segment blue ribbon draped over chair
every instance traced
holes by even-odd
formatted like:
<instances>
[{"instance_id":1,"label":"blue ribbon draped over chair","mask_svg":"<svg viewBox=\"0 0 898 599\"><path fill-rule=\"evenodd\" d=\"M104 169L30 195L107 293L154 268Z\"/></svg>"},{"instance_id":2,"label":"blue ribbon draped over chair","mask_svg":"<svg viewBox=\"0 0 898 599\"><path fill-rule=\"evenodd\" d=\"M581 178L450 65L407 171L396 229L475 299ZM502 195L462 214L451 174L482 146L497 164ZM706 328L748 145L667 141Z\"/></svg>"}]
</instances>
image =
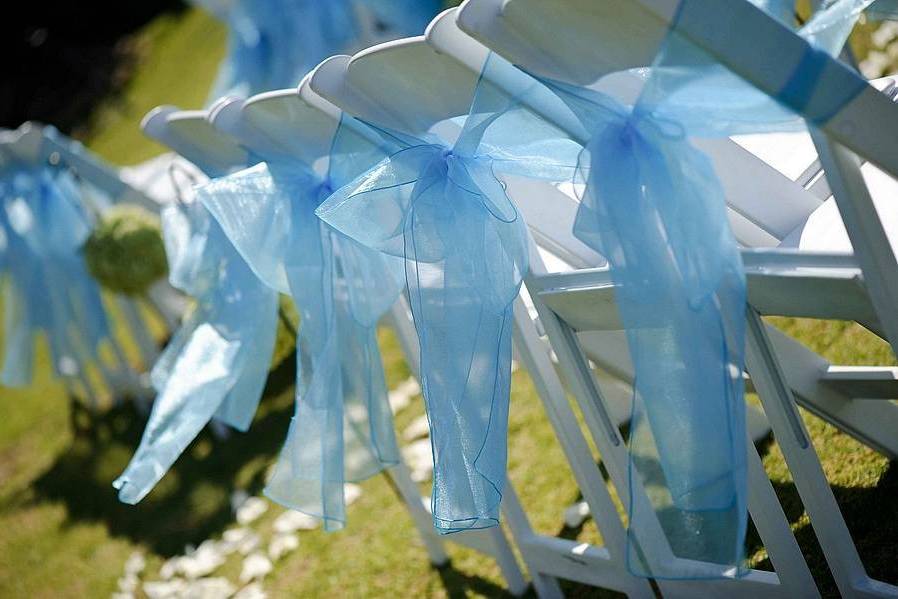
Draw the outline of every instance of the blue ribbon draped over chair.
<instances>
[{"instance_id":1,"label":"blue ribbon draped over chair","mask_svg":"<svg viewBox=\"0 0 898 599\"><path fill-rule=\"evenodd\" d=\"M166 207L161 215L172 284L194 298L195 305L158 360L151 373L152 383L158 394L140 444L128 467L113 484L119 491L120 501L137 503L152 489L191 441L213 417L243 432L251 423L264 388L274 347L277 321L277 294L261 283L238 254L214 219L199 201L186 204L177 203Z\"/></svg>"},{"instance_id":2,"label":"blue ribbon draped over chair","mask_svg":"<svg viewBox=\"0 0 898 599\"><path fill-rule=\"evenodd\" d=\"M420 348L422 385L431 432L434 466L432 509L435 528L442 533L495 526L499 520L499 509L506 476L506 439L511 370L512 307L528 267L528 234L523 220L495 173L507 167L519 174L542 175L543 162L507 161L505 152L528 144L527 132L508 127L505 139L488 148L481 139L492 123L492 114L471 112L454 144L431 133L419 137L370 124L396 151L329 197L316 212L322 220L365 246L404 260L405 277Z\"/></svg>"},{"instance_id":3,"label":"blue ribbon draped over chair","mask_svg":"<svg viewBox=\"0 0 898 599\"><path fill-rule=\"evenodd\" d=\"M209 9L226 23L229 29L228 53L210 98L215 99L225 95L246 96L268 90L296 86L305 74L322 60L332 55L352 50L360 42L361 32L358 19L360 8L368 8L383 27L398 37L421 34L431 19L441 9L441 2L434 0L239 0L229 3L215 0L196 0L198 4Z\"/></svg>"},{"instance_id":4,"label":"blue ribbon draped over chair","mask_svg":"<svg viewBox=\"0 0 898 599\"><path fill-rule=\"evenodd\" d=\"M535 77L561 100L579 127L575 137L583 144L574 180L583 191L574 227L575 236L607 258L635 372L633 409L629 437L630 467L628 567L635 575L658 578L712 578L744 574L747 487L745 416L743 392L746 286L739 250L728 225L724 194L709 158L691 144L689 137L720 137L744 133L797 130L804 124L793 112L801 109L819 123L831 117L866 85L859 77L840 89L820 89L815 78L822 64L841 49L857 16L871 1L847 0L830 3L797 32L812 43L775 101L749 85L683 38L677 29L686 19L702 17L687 0L683 2L651 69L640 71L645 83L634 105L626 105L600 91L545 77ZM793 1L757 0L755 4L788 26L794 20ZM652 531L659 522L674 557L692 561L658 558ZM526 102L526 94L516 99L519 106Z\"/></svg>"},{"instance_id":5,"label":"blue ribbon draped over chair","mask_svg":"<svg viewBox=\"0 0 898 599\"><path fill-rule=\"evenodd\" d=\"M321 175L299 156L279 156L257 166L214 181L197 192L257 276L273 289L291 295L300 314L297 359L296 409L286 441L264 494L287 507L324 519L325 530L336 530L345 526L344 481L360 481L400 462L376 333L377 322L395 302L401 291L399 261L364 247L318 220L314 209L338 187L354 178L385 154L371 139L342 126L331 145L327 174Z\"/></svg>"},{"instance_id":6,"label":"blue ribbon draped over chair","mask_svg":"<svg viewBox=\"0 0 898 599\"><path fill-rule=\"evenodd\" d=\"M151 373L151 381L158 394L139 446L126 469L113 484L123 502L135 504L146 496L205 425L213 418L238 430L246 431L251 423L265 386L274 348L277 328L277 294L261 283L230 242L217 222L199 200L187 203L177 202L162 210L162 227L169 267L169 282L194 299L195 305L158 359ZM209 176L225 176L225 171L200 161L196 164Z\"/></svg>"},{"instance_id":7,"label":"blue ribbon draped over chair","mask_svg":"<svg viewBox=\"0 0 898 599\"><path fill-rule=\"evenodd\" d=\"M75 175L65 168L9 162L0 171L0 275L6 275L4 299L5 316L3 361L0 384L10 386L30 385L32 377L36 335L44 333L49 344L54 373L79 380L93 401L98 392L91 383L88 370L93 365L110 382L116 376L101 357L101 347L109 346L123 367L123 353L112 336L98 285L88 272L80 251L93 225L93 214L83 202L84 187Z\"/></svg>"}]
</instances>

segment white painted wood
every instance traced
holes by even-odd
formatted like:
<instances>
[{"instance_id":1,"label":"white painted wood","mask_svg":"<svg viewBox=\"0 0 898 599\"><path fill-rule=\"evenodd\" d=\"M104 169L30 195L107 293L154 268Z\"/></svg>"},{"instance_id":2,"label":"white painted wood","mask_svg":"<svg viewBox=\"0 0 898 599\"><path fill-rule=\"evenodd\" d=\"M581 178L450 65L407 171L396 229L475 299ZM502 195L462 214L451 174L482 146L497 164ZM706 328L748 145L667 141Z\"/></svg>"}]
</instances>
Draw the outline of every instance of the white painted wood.
<instances>
[{"instance_id":1,"label":"white painted wood","mask_svg":"<svg viewBox=\"0 0 898 599\"><path fill-rule=\"evenodd\" d=\"M747 343L746 360L748 369L787 463L837 585L843 596L885 597L898 595L898 587L874 585L870 582L820 464L810 438L803 424L779 361L767 337L765 327L756 311L749 308L747 315Z\"/></svg>"}]
</instances>

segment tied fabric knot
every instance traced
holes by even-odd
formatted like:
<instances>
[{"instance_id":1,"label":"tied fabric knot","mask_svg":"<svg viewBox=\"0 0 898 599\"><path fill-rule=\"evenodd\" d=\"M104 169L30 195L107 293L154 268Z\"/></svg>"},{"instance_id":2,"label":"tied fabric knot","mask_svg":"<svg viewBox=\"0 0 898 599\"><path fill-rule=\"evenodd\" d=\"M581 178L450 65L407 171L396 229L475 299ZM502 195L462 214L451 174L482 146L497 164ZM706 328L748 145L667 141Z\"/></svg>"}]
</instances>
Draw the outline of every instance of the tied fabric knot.
<instances>
[{"instance_id":1,"label":"tied fabric knot","mask_svg":"<svg viewBox=\"0 0 898 599\"><path fill-rule=\"evenodd\" d=\"M497 526L505 476L507 419L511 374L512 307L528 267L528 241L525 222L505 193L505 187L492 170L496 163L489 154L476 152L484 129L470 118L453 146L432 135L416 136L372 125L382 136L400 149L338 190L315 211L322 220L367 247L402 258L413 317L420 345L422 387L430 423L434 465L432 508L434 527L442 533Z\"/></svg>"},{"instance_id":2,"label":"tied fabric knot","mask_svg":"<svg viewBox=\"0 0 898 599\"><path fill-rule=\"evenodd\" d=\"M99 287L87 272L80 250L90 231L92 220L82 201L83 188L70 172L52 167L16 163L5 166L0 174L0 275L6 274L8 282L5 295L5 335L0 383L9 386L25 386L32 381L35 336L42 332L46 335L50 347L54 374L80 379L87 393L93 397L95 391L88 377L88 368L93 364L108 378L110 374L100 355L101 348L107 344L117 349L111 334Z\"/></svg>"},{"instance_id":3,"label":"tied fabric knot","mask_svg":"<svg viewBox=\"0 0 898 599\"><path fill-rule=\"evenodd\" d=\"M139 446L127 467L113 484L122 502L137 503L150 492L187 446L213 417L241 431L247 430L256 411L267 377L276 335L277 294L260 283L201 203L194 201L186 205L174 204L163 209L162 222L172 284L195 299L195 306L171 340L152 370L150 378L158 394Z\"/></svg>"},{"instance_id":4,"label":"tied fabric knot","mask_svg":"<svg viewBox=\"0 0 898 599\"><path fill-rule=\"evenodd\" d=\"M345 527L344 482L363 480L400 462L376 333L378 320L393 306L401 290L396 259L390 259L353 241L320 221L314 211L340 184L371 166L370 153L380 156L363 137L346 132L333 138L327 175L321 176L299 158L279 157L214 182L197 192L247 262L265 284L291 296L300 314L297 348L296 410L283 448L264 493L282 505L323 519L326 531Z\"/></svg>"}]
</instances>

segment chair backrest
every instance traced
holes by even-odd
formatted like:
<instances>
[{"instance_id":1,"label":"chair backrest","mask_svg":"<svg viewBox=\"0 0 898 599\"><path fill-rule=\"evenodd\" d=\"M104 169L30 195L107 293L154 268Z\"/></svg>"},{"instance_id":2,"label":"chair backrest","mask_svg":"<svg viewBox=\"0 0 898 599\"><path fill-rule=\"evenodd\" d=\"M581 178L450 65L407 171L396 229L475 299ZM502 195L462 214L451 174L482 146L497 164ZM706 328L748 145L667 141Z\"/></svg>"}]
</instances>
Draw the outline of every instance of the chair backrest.
<instances>
[{"instance_id":1,"label":"chair backrest","mask_svg":"<svg viewBox=\"0 0 898 599\"><path fill-rule=\"evenodd\" d=\"M230 137L222 134L209 123L207 111L196 110L184 111L172 106L158 106L148 113L142 121L141 126L145 134L173 150L205 171L209 174L223 174L233 169L247 164L250 158L245 149L241 147Z\"/></svg>"},{"instance_id":2,"label":"chair backrest","mask_svg":"<svg viewBox=\"0 0 898 599\"><path fill-rule=\"evenodd\" d=\"M672 22L676 20L679 33L739 75L765 92L775 96L796 70L802 59L814 52L809 43L745 0L691 0L681 5L680 0L562 0L548 7L537 0L467 0L458 14L460 28L512 61L536 73L558 78L562 72L576 74L576 84L588 85L610 72L650 64ZM898 157L892 149L892 142L898 135L898 108L872 86L868 86L821 128L834 140L898 177ZM820 86L838 89L857 80L848 67L831 60L820 74ZM582 36L581 43L568 43L554 38ZM776 61L764 52L758 52L758 48L776 48ZM727 31L752 32L743 36L727 35ZM582 39L610 42L584 45ZM587 56L580 54L588 46L593 51ZM554 36L557 31L564 31L566 36ZM617 47L627 50L616 54Z\"/></svg>"}]
</instances>

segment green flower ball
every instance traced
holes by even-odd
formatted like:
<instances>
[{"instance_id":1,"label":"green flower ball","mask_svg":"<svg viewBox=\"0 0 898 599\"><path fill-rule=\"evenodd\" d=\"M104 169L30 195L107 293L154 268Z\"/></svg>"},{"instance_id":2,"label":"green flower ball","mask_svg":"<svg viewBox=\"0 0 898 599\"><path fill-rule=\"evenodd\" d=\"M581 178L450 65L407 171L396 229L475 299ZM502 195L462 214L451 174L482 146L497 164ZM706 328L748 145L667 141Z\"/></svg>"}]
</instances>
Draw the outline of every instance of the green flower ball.
<instances>
[{"instance_id":1,"label":"green flower ball","mask_svg":"<svg viewBox=\"0 0 898 599\"><path fill-rule=\"evenodd\" d=\"M112 208L106 212L85 243L83 252L87 267L92 276L106 289L129 295L143 295L154 282L167 275L168 268L159 218L139 206L120 205Z\"/></svg>"},{"instance_id":2,"label":"green flower ball","mask_svg":"<svg viewBox=\"0 0 898 599\"><path fill-rule=\"evenodd\" d=\"M288 296L279 295L279 308L278 321L275 344L272 359L272 369L276 368L295 351L295 336L299 326L299 316L292 301Z\"/></svg>"}]
</instances>

